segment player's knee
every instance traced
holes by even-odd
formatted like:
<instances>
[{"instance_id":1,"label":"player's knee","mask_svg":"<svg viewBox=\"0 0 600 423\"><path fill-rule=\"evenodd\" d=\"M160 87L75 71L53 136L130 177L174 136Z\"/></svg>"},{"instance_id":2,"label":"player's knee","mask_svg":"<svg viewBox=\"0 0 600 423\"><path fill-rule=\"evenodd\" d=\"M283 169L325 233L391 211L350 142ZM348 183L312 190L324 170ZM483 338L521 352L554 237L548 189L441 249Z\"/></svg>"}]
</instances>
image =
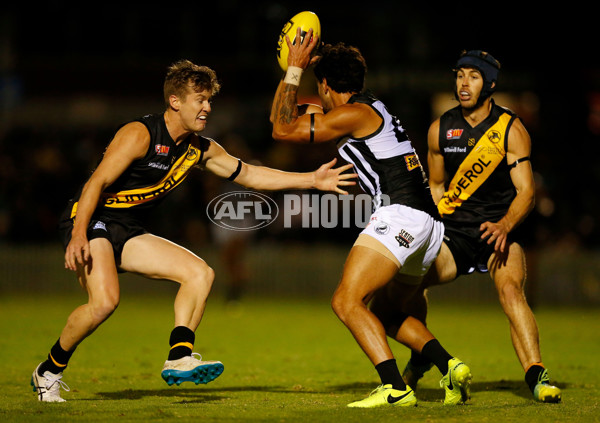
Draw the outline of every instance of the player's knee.
<instances>
[{"instance_id":1,"label":"player's knee","mask_svg":"<svg viewBox=\"0 0 600 423\"><path fill-rule=\"evenodd\" d=\"M215 272L213 268L207 265L205 265L203 271L202 270L203 275L203 279L205 280L208 285L212 286L213 283L215 278Z\"/></svg>"},{"instance_id":2,"label":"player's knee","mask_svg":"<svg viewBox=\"0 0 600 423\"><path fill-rule=\"evenodd\" d=\"M525 301L524 291L521 285L518 281L512 281L504 283L498 287L498 293L501 304L505 306L509 306L513 304L518 303Z\"/></svg>"},{"instance_id":3,"label":"player's knee","mask_svg":"<svg viewBox=\"0 0 600 423\"><path fill-rule=\"evenodd\" d=\"M95 325L98 325L110 317L117 308L119 304L119 296L115 294L116 295L107 295L95 300L95 301L90 304L91 310L92 319Z\"/></svg>"},{"instance_id":4,"label":"player's knee","mask_svg":"<svg viewBox=\"0 0 600 423\"><path fill-rule=\"evenodd\" d=\"M215 278L215 273L213 269L204 262L202 261L197 263L189 270L188 277L186 283L193 286L199 290L206 290L210 291L212 285Z\"/></svg>"},{"instance_id":5,"label":"player's knee","mask_svg":"<svg viewBox=\"0 0 600 423\"><path fill-rule=\"evenodd\" d=\"M334 294L331 303L332 308L334 312L342 322L345 322L350 316L352 312L352 309L355 305L349 298L345 293L338 290Z\"/></svg>"},{"instance_id":6,"label":"player's knee","mask_svg":"<svg viewBox=\"0 0 600 423\"><path fill-rule=\"evenodd\" d=\"M335 314L339 317L343 312L343 302L340 295L336 292L333 296L331 302L331 306Z\"/></svg>"}]
</instances>

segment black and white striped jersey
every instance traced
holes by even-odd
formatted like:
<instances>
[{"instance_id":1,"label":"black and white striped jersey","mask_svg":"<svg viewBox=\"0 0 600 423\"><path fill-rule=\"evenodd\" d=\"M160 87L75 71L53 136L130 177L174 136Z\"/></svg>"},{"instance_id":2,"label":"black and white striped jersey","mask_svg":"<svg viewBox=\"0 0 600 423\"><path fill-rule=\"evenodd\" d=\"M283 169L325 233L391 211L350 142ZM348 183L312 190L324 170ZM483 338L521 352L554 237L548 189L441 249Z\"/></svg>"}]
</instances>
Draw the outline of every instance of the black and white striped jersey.
<instances>
[{"instance_id":1,"label":"black and white striped jersey","mask_svg":"<svg viewBox=\"0 0 600 423\"><path fill-rule=\"evenodd\" d=\"M398 118L390 114L385 106L381 101L369 94L364 93L352 95L348 103L363 103L369 105L382 119L382 124L375 132L365 137L359 138L345 137L338 142L338 149L340 154L345 160L354 165L354 170L359 176L359 185L368 194L372 196L373 202L373 211L386 204L402 204L426 212L437 218L438 214L431 195L427 179L415 150Z\"/></svg>"}]
</instances>

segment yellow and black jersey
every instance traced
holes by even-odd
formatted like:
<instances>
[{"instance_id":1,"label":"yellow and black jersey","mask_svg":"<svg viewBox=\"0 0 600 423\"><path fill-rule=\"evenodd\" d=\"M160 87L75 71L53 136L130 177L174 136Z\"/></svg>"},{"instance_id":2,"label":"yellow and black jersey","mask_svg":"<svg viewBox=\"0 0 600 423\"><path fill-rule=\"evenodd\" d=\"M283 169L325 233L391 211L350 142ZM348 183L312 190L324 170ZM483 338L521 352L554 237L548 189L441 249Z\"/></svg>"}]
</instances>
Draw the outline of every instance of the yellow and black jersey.
<instances>
[{"instance_id":1,"label":"yellow and black jersey","mask_svg":"<svg viewBox=\"0 0 600 423\"><path fill-rule=\"evenodd\" d=\"M204 153L210 143L210 139L191 134L185 141L177 145L168 132L163 114L150 114L133 121L144 123L150 134L150 144L146 155L142 158L134 161L119 178L102 193L97 210L128 210L132 212L143 211L156 205L188 176L192 168L200 164ZM81 193L80 188L72 203L71 218L75 217L77 209L77 202Z\"/></svg>"},{"instance_id":2,"label":"yellow and black jersey","mask_svg":"<svg viewBox=\"0 0 600 423\"><path fill-rule=\"evenodd\" d=\"M460 105L448 111L440 117L439 148L443 156L448 178L444 195L438 204L438 210L447 225L459 226L465 229L472 228L472 235L478 236L480 224L486 221L496 222L505 215L512 201L517 194L510 177L510 169L506 160L507 142L510 129L516 117L514 113L497 105L492 101L491 113L485 120L475 127L471 127L464 119Z\"/></svg>"}]
</instances>

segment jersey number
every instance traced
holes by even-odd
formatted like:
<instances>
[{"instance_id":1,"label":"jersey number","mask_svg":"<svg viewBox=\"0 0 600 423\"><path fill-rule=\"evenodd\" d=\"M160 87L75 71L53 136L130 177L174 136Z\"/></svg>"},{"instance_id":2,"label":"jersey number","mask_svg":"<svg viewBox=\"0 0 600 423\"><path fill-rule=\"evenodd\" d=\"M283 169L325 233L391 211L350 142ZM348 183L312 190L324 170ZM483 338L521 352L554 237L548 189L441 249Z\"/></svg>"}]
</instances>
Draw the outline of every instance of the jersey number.
<instances>
[{"instance_id":1,"label":"jersey number","mask_svg":"<svg viewBox=\"0 0 600 423\"><path fill-rule=\"evenodd\" d=\"M401 125L401 123L399 119L392 115L392 123L395 136L397 138L398 142L401 142L408 141L408 137L404 129Z\"/></svg>"}]
</instances>

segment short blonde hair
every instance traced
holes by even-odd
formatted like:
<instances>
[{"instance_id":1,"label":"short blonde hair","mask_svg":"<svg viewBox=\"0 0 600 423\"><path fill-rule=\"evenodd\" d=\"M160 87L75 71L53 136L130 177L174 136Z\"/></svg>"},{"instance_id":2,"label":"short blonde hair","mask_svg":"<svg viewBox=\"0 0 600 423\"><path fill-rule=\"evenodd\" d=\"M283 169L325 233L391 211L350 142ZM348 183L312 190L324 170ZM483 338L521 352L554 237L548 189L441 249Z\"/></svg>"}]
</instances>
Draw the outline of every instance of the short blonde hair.
<instances>
[{"instance_id":1,"label":"short blonde hair","mask_svg":"<svg viewBox=\"0 0 600 423\"><path fill-rule=\"evenodd\" d=\"M220 89L220 84L217 79L215 71L206 66L200 66L195 64L188 60L180 60L169 66L165 79L163 89L165 105L169 106L169 96L174 95L184 99L188 91L188 87L192 87L193 91L198 92L206 90L211 93L211 97L217 94Z\"/></svg>"}]
</instances>

